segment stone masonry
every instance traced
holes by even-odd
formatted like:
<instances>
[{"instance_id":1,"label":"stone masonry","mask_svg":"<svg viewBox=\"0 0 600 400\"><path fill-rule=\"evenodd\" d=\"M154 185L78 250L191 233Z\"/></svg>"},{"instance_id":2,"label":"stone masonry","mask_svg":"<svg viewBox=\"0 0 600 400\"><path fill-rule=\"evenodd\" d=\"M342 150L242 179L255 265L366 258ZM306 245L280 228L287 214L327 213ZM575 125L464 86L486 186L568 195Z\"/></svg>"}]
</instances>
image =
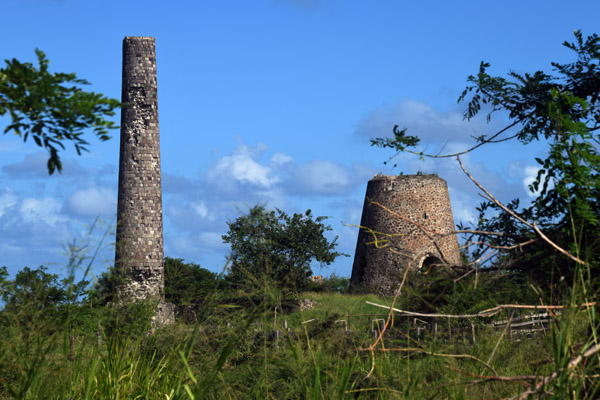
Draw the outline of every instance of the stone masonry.
<instances>
[{"instance_id":1,"label":"stone masonry","mask_svg":"<svg viewBox=\"0 0 600 400\"><path fill-rule=\"evenodd\" d=\"M460 265L460 257L456 235L449 233L455 230L447 186L445 181L436 175L405 175L393 176L377 175L368 182L351 279L351 286L376 293L393 294L398 288L402 275L406 268L425 269L437 264ZM373 202L381 204L397 215L392 214Z\"/></svg>"},{"instance_id":2,"label":"stone masonry","mask_svg":"<svg viewBox=\"0 0 600 400\"><path fill-rule=\"evenodd\" d=\"M161 314L169 312L170 307L163 302L164 295L163 235L160 148L158 117L156 59L155 52L155 39L150 37L124 37L123 48L122 99L120 149L116 245L115 266L124 275L125 281L118 290L119 300L126 302L143 299L153 299L160 302L158 318L163 321L170 318Z\"/></svg>"}]
</instances>

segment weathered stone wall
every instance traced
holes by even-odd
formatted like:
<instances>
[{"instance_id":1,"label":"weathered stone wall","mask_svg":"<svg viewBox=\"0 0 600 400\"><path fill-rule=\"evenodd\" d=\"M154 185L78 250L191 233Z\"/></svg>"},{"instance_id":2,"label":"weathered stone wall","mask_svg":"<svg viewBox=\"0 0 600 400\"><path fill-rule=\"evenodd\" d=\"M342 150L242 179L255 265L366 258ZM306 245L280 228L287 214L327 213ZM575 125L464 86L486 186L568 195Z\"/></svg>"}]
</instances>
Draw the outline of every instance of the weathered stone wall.
<instances>
[{"instance_id":1,"label":"weathered stone wall","mask_svg":"<svg viewBox=\"0 0 600 400\"><path fill-rule=\"evenodd\" d=\"M435 175L407 175L393 176L377 175L368 182L361 222L361 227L358 238L351 280L352 288L361 287L369 291L377 293L393 294L398 287L402 274L407 267L417 269L436 263L460 265L460 257L456 235L448 234L455 229L446 181ZM373 202L379 203L401 217L392 214Z\"/></svg>"},{"instance_id":2,"label":"weathered stone wall","mask_svg":"<svg viewBox=\"0 0 600 400\"><path fill-rule=\"evenodd\" d=\"M122 100L125 105L121 113L121 125L116 247L115 267L124 273L125 282L119 289L119 296L122 300L153 299L162 299L164 294L163 237L160 146L159 135L155 46L154 37L124 37L123 48Z\"/></svg>"}]
</instances>

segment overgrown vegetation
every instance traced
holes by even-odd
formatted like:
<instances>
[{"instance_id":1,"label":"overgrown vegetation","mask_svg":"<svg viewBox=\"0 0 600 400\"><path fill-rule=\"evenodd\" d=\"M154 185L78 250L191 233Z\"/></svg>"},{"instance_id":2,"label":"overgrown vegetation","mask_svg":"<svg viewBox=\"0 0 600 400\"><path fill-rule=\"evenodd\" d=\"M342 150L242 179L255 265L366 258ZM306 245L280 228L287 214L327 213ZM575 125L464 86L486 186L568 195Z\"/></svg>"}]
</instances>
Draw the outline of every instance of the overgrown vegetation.
<instances>
[{"instance_id":1,"label":"overgrown vegetation","mask_svg":"<svg viewBox=\"0 0 600 400\"><path fill-rule=\"evenodd\" d=\"M160 328L149 334L152 305L142 303L119 309L93 306L84 301L70 306L69 319L61 311L65 305L55 297L40 297L44 309L5 308L1 313L0 398L230 398L234 399L263 398L287 399L322 398L499 398L515 396L529 388L533 380L519 377L535 376L544 377L565 366L586 342L591 323L581 312L565 311L556 317L551 332L509 337L489 327L490 318L477 318L467 321L440 319L438 334L430 330L417 334L413 317L395 316L393 329L384 338L384 345L371 350L373 320L387 318L387 311L367 305L366 301L385 304L391 301L374 295L349 295L334 291L306 292L300 297L315 301L312 309L279 308L270 287L264 287L264 302L253 307L232 306L226 293L213 289L196 312L196 321L190 323L183 319L173 325ZM516 303L537 300L537 294L523 282L497 290L502 277L492 274L480 276L476 289L473 276L457 282L447 294L446 305L436 311L450 314L479 311L501 303ZM570 388L577 381L577 398L594 398L598 388L595 380L584 376L599 373L597 360L589 358L585 366L579 365L565 385ZM417 310L423 295L416 291L397 300L396 308ZM40 287L42 293L54 293L67 290L61 282L51 280ZM495 316L496 320L511 318L512 309ZM501 381L499 377L518 377L511 381ZM476 327L474 340L470 323Z\"/></svg>"}]
</instances>

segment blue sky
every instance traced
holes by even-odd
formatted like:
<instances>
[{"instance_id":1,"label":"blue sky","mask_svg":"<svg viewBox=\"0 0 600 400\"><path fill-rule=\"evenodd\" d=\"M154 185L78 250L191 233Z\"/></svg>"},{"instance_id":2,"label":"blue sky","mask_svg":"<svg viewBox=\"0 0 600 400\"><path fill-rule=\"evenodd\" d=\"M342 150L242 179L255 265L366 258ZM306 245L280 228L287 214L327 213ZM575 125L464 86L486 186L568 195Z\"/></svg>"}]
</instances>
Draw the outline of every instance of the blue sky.
<instances>
[{"instance_id":1,"label":"blue sky","mask_svg":"<svg viewBox=\"0 0 600 400\"><path fill-rule=\"evenodd\" d=\"M359 224L367 181L376 173L437 173L448 181L455 221L470 222L481 199L454 160L421 160L402 154L395 172L382 165L392 153L369 146L369 138L389 135L396 124L421 137L428 151L464 149L472 143L472 137L491 133L505 123L500 116L489 125L480 120L462 121L463 106L455 104L469 75L477 72L481 60L492 63L491 73L502 75L509 71L551 70L550 61L572 61L571 53L560 44L573 38L575 28L587 35L598 32L599 1L577 1L568 6L564 1L447 1L263 0L179 1L97 0L4 0L2 7L0 58L34 62L36 47L47 53L52 71L75 72L92 83L89 89L120 99L122 39L126 36L152 36L156 38L163 188L165 255L199 263L205 268L221 272L229 249L220 240L227 229L226 222L258 202L292 213L312 209L314 215L327 215L341 250L351 255L316 273L350 276L357 234L356 228L344 226ZM112 140L103 143L90 136L90 152L78 158L72 149L63 152L64 173L47 176L45 151L10 135L0 136L0 263L14 273L23 267L44 264L57 273L67 261L60 251L68 242L85 237L87 228L99 214L109 224L116 215L119 132L114 130ZM501 199L528 198L526 184L537 171L532 157L543 154L543 147L503 144L481 149L463 159L471 172ZM114 252L107 244L93 269L97 273L113 262ZM97 229L91 238L97 240L101 232ZM0 118L0 128L9 121Z\"/></svg>"}]
</instances>

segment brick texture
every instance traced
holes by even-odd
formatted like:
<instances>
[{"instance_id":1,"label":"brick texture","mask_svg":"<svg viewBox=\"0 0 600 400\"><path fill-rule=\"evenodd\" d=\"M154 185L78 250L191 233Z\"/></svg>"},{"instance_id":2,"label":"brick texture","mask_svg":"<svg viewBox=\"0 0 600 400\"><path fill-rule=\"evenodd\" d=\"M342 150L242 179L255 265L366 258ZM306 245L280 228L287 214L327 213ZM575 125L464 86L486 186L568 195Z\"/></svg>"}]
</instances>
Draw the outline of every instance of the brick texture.
<instances>
[{"instance_id":1,"label":"brick texture","mask_svg":"<svg viewBox=\"0 0 600 400\"><path fill-rule=\"evenodd\" d=\"M456 235L450 234L455 229L446 181L435 175L407 175L393 176L377 175L368 182L351 278L351 286L375 293L392 294L397 290L403 273L407 268L422 269L441 264L457 265L461 263ZM400 216L396 216L373 203L378 202Z\"/></svg>"},{"instance_id":2,"label":"brick texture","mask_svg":"<svg viewBox=\"0 0 600 400\"><path fill-rule=\"evenodd\" d=\"M124 273L125 281L118 291L119 298L123 300L150 299L162 299L164 295L163 243L162 203L160 149L158 114L155 39L148 37L124 37L123 48L122 100L125 105L121 113L120 153L115 267Z\"/></svg>"}]
</instances>

